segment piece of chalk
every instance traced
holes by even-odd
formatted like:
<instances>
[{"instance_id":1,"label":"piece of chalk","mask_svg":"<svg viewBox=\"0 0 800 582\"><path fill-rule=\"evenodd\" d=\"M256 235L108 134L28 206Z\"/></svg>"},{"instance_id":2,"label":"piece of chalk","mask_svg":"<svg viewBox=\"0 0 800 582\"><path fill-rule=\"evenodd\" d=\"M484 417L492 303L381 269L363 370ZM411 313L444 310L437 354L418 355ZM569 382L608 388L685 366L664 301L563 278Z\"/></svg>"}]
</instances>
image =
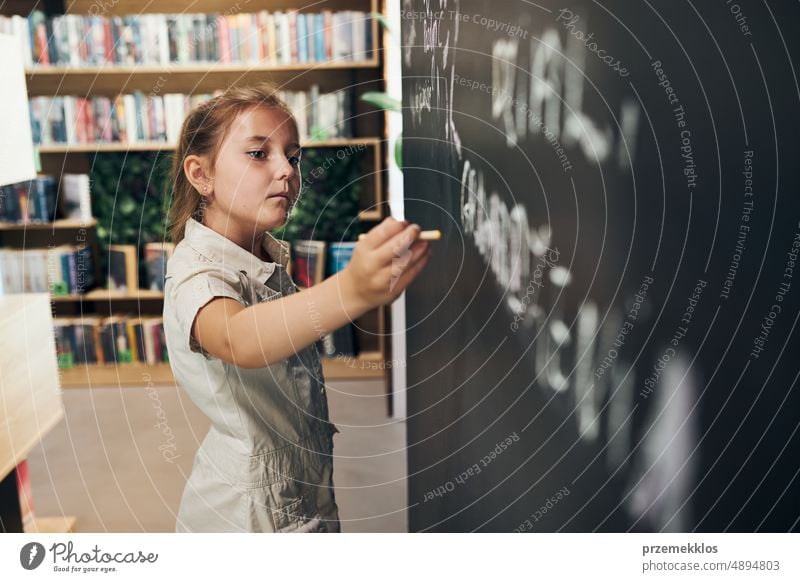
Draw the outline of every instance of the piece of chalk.
<instances>
[{"instance_id":1,"label":"piece of chalk","mask_svg":"<svg viewBox=\"0 0 800 582\"><path fill-rule=\"evenodd\" d=\"M437 230L429 230L425 231L421 231L416 240L432 241L441 239L442 235L441 231ZM366 236L366 234L359 234L359 241Z\"/></svg>"}]
</instances>

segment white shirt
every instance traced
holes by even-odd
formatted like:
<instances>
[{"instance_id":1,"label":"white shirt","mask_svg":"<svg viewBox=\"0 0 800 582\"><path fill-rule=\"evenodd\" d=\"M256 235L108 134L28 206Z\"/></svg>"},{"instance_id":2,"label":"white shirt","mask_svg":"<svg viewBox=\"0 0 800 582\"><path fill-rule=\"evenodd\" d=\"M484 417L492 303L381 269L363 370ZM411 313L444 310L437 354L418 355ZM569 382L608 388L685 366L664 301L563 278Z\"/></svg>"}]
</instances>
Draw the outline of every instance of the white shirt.
<instances>
[{"instance_id":1,"label":"white shirt","mask_svg":"<svg viewBox=\"0 0 800 582\"><path fill-rule=\"evenodd\" d=\"M208 354L191 336L191 328L198 310L215 297L228 297L248 306L298 292L286 269L289 259L289 244L264 233L263 247L275 262L265 262L227 238L194 219L188 219L183 240L178 243L167 265L163 320L169 359L177 383L211 420L211 428L198 451L180 504L176 531L234 532L289 531L340 531L332 479L333 434L339 430L329 421L325 384L318 352L314 344L271 366L246 370Z\"/></svg>"}]
</instances>

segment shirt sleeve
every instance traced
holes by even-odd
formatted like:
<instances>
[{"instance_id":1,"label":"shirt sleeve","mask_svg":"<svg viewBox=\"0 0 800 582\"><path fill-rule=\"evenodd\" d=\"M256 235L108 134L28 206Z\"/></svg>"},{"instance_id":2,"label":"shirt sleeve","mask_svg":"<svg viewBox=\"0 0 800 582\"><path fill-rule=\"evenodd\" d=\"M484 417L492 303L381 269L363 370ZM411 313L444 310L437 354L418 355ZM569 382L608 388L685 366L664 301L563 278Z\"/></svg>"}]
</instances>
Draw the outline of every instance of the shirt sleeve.
<instances>
[{"instance_id":1,"label":"shirt sleeve","mask_svg":"<svg viewBox=\"0 0 800 582\"><path fill-rule=\"evenodd\" d=\"M165 306L172 309L182 337L182 341L187 341L191 351L200 353L210 360L213 356L204 350L191 334L193 324L199 310L215 297L226 297L236 300L245 305L241 283L237 273L231 269L211 263L198 263L187 269L175 274L167 274L165 288L167 302Z\"/></svg>"}]
</instances>

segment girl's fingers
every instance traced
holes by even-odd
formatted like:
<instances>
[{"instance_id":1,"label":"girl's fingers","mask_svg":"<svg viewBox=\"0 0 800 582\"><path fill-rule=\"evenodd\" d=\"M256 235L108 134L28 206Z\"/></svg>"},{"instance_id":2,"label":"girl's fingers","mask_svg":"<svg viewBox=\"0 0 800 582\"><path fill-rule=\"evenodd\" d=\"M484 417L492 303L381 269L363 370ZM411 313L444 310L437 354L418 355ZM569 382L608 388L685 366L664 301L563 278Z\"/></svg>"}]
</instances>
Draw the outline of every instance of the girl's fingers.
<instances>
[{"instance_id":1,"label":"girl's fingers","mask_svg":"<svg viewBox=\"0 0 800 582\"><path fill-rule=\"evenodd\" d=\"M419 225L413 224L403 229L387 240L377 248L375 250L376 255L382 264L390 263L395 260L405 257L422 230Z\"/></svg>"},{"instance_id":2,"label":"girl's fingers","mask_svg":"<svg viewBox=\"0 0 800 582\"><path fill-rule=\"evenodd\" d=\"M392 260L390 266L392 278L398 278L403 272L415 264L425 253L429 247L429 241L416 241L411 247L409 252L407 252Z\"/></svg>"},{"instance_id":3,"label":"girl's fingers","mask_svg":"<svg viewBox=\"0 0 800 582\"><path fill-rule=\"evenodd\" d=\"M368 247L375 249L381 246L388 240L404 230L407 223L398 221L393 218L388 217L375 227L368 231L361 242L366 242Z\"/></svg>"},{"instance_id":4,"label":"girl's fingers","mask_svg":"<svg viewBox=\"0 0 800 582\"><path fill-rule=\"evenodd\" d=\"M410 263L408 267L397 279L392 288L399 294L415 279L428 263L432 253L429 249L428 251L424 252L414 261Z\"/></svg>"}]
</instances>

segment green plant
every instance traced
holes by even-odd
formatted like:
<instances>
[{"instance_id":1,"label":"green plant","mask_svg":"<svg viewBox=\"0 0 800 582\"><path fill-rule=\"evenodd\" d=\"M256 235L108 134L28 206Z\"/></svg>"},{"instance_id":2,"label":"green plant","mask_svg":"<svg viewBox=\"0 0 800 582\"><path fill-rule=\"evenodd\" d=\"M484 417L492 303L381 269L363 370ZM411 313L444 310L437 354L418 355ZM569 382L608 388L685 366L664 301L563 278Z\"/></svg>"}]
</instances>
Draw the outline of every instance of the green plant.
<instances>
[{"instance_id":1,"label":"green plant","mask_svg":"<svg viewBox=\"0 0 800 582\"><path fill-rule=\"evenodd\" d=\"M169 172L169 157L160 152L129 152L125 153L100 153L94 158L90 174L92 197L92 211L97 221L97 236L101 257L101 267L106 273L107 247L112 244L130 244L141 248L145 243L166 240L166 205L169 199L166 195ZM146 281L143 261L140 254L140 281Z\"/></svg>"},{"instance_id":2,"label":"green plant","mask_svg":"<svg viewBox=\"0 0 800 582\"><path fill-rule=\"evenodd\" d=\"M102 272L107 272L107 245L118 244L136 245L140 251L140 281L147 282L147 275L141 249L145 243L166 240L166 213L169 202L169 186L170 156L157 152L130 152L126 153L103 153L96 156L90 172L93 214L97 220L97 238L100 249ZM356 148L339 149L305 149L301 165L302 193L285 226L272 232L275 236L292 242L301 239L322 240L332 242L355 240L361 231L361 224L358 219L360 197L363 186L360 180L360 167L364 151Z\"/></svg>"}]
</instances>

